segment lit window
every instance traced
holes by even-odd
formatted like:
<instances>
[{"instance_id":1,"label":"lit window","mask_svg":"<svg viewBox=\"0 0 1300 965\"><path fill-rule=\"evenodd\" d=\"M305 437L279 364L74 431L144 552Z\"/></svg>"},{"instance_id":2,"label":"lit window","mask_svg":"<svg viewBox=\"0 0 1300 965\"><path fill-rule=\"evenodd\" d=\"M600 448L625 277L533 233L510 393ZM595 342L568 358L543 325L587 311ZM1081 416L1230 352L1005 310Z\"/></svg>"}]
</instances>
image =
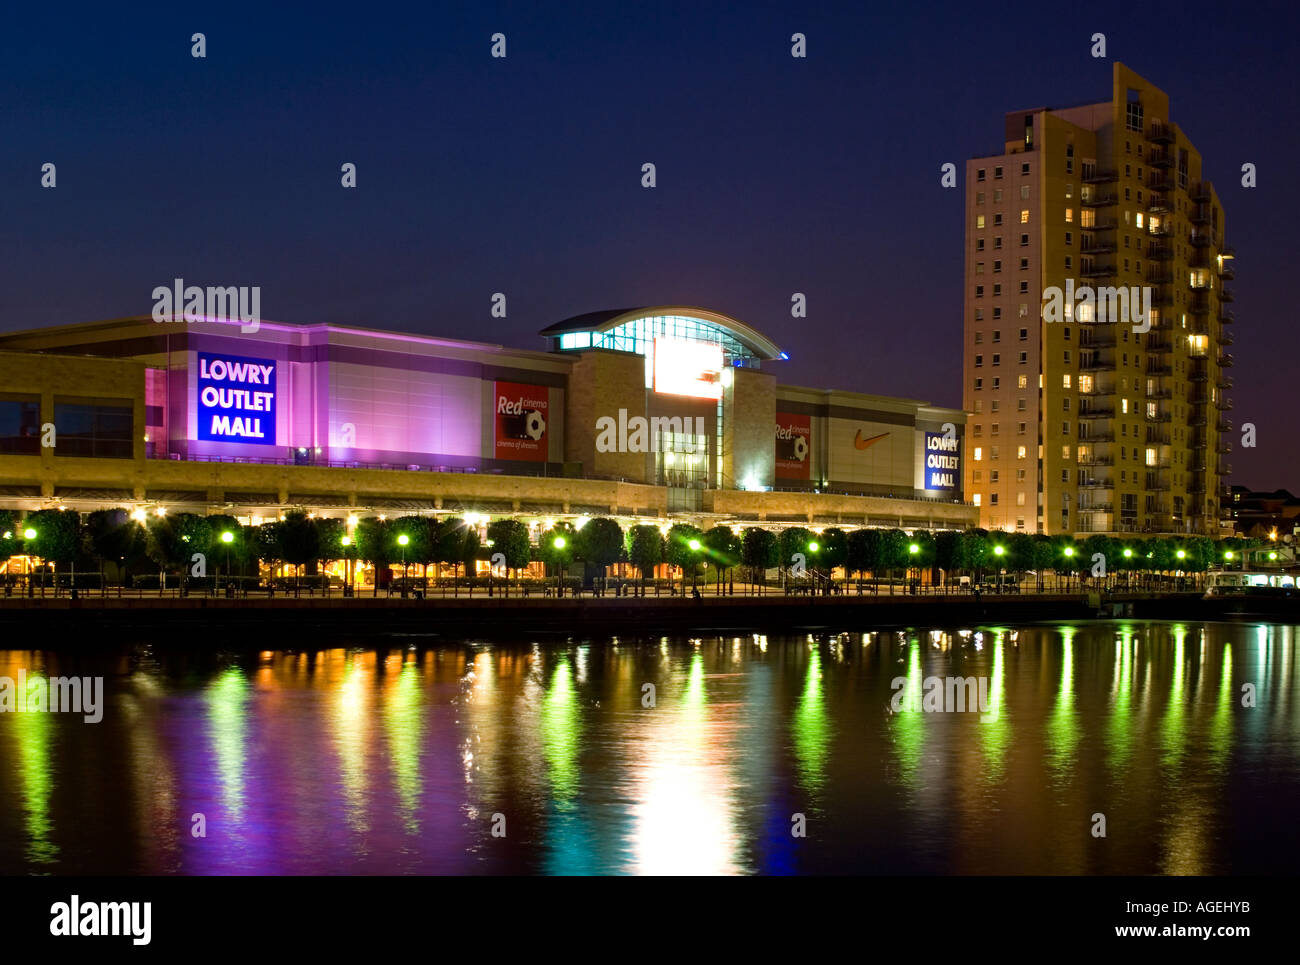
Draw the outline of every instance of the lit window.
<instances>
[{"instance_id":1,"label":"lit window","mask_svg":"<svg viewBox=\"0 0 1300 965\"><path fill-rule=\"evenodd\" d=\"M1019 389L1023 389L1027 388L1027 375L1019 375L1018 378L1018 382L1017 386Z\"/></svg>"},{"instance_id":2,"label":"lit window","mask_svg":"<svg viewBox=\"0 0 1300 965\"><path fill-rule=\"evenodd\" d=\"M976 229L983 229L985 226L985 216L981 214L976 216Z\"/></svg>"},{"instance_id":3,"label":"lit window","mask_svg":"<svg viewBox=\"0 0 1300 965\"><path fill-rule=\"evenodd\" d=\"M1017 450L1017 458L1022 460L1026 458L1027 450L1025 446L1019 446Z\"/></svg>"},{"instance_id":4,"label":"lit window","mask_svg":"<svg viewBox=\"0 0 1300 965\"><path fill-rule=\"evenodd\" d=\"M975 447L973 455L973 460L977 462L982 461L983 456L982 453L982 447Z\"/></svg>"},{"instance_id":5,"label":"lit window","mask_svg":"<svg viewBox=\"0 0 1300 965\"><path fill-rule=\"evenodd\" d=\"M1065 223L1073 223L1073 208L1065 208Z\"/></svg>"},{"instance_id":6,"label":"lit window","mask_svg":"<svg viewBox=\"0 0 1300 965\"><path fill-rule=\"evenodd\" d=\"M1022 209L1020 213L1020 223L1025 224L1029 223L1029 209Z\"/></svg>"},{"instance_id":7,"label":"lit window","mask_svg":"<svg viewBox=\"0 0 1300 965\"><path fill-rule=\"evenodd\" d=\"M1063 388L1067 389L1071 388L1071 375L1067 373L1063 375Z\"/></svg>"},{"instance_id":8,"label":"lit window","mask_svg":"<svg viewBox=\"0 0 1300 965\"><path fill-rule=\"evenodd\" d=\"M1146 465L1153 467L1157 465L1156 450L1153 448L1147 448L1145 453L1146 461Z\"/></svg>"}]
</instances>

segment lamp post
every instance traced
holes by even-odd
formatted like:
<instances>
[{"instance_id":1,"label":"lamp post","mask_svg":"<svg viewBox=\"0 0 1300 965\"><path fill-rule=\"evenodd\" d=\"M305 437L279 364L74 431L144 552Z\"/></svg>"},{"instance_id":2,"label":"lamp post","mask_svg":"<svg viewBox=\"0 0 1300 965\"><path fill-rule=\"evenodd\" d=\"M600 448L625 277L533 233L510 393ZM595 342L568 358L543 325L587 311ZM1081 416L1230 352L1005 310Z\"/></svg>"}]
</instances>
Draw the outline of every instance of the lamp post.
<instances>
[{"instance_id":1,"label":"lamp post","mask_svg":"<svg viewBox=\"0 0 1300 965\"><path fill-rule=\"evenodd\" d=\"M352 596L352 580L350 548L352 541L352 537L347 534L343 534L340 540L341 544L344 549L345 571L345 584L343 590L344 597L348 598Z\"/></svg>"},{"instance_id":2,"label":"lamp post","mask_svg":"<svg viewBox=\"0 0 1300 965\"><path fill-rule=\"evenodd\" d=\"M997 589L1000 594L1003 590L1003 578L1004 570L1002 564L1002 559L1005 553L1005 547L1001 545L994 545L994 554L998 560L998 573L999 577L998 582Z\"/></svg>"},{"instance_id":3,"label":"lamp post","mask_svg":"<svg viewBox=\"0 0 1300 965\"><path fill-rule=\"evenodd\" d=\"M917 560L920 550L920 545L914 542L908 546L909 560L909 570L913 568L917 568ZM909 581L912 579L909 571ZM919 570L918 572L918 584L919 582Z\"/></svg>"},{"instance_id":4,"label":"lamp post","mask_svg":"<svg viewBox=\"0 0 1300 965\"><path fill-rule=\"evenodd\" d=\"M406 559L406 548L409 543L409 536L403 533L398 535L397 542L402 548L403 578L402 597L407 597L409 587L408 582L408 575Z\"/></svg>"},{"instance_id":5,"label":"lamp post","mask_svg":"<svg viewBox=\"0 0 1300 965\"><path fill-rule=\"evenodd\" d=\"M34 597L34 587L32 581L32 569L31 554L27 547L24 547L27 574L28 594L29 598ZM37 537L37 532L34 528L28 527L23 532L24 540L29 541L33 540Z\"/></svg>"},{"instance_id":6,"label":"lamp post","mask_svg":"<svg viewBox=\"0 0 1300 965\"><path fill-rule=\"evenodd\" d=\"M225 555L227 566L227 576L229 580L230 560L230 547L233 542L234 536L231 531L227 530L220 533L220 540L225 549Z\"/></svg>"},{"instance_id":7,"label":"lamp post","mask_svg":"<svg viewBox=\"0 0 1300 965\"><path fill-rule=\"evenodd\" d=\"M697 539L691 539L687 545L693 554L698 553L701 547L701 542ZM692 589L695 590L697 585L696 576L696 568L698 564L698 560L692 558L691 562L692 576Z\"/></svg>"},{"instance_id":8,"label":"lamp post","mask_svg":"<svg viewBox=\"0 0 1300 965\"><path fill-rule=\"evenodd\" d=\"M556 561L557 575L557 598L562 597L564 586L563 582L565 568L562 560L557 553ZM552 545L555 551L562 551L568 543L563 535L558 535L553 538Z\"/></svg>"},{"instance_id":9,"label":"lamp post","mask_svg":"<svg viewBox=\"0 0 1300 965\"><path fill-rule=\"evenodd\" d=\"M1063 554L1067 559L1067 567L1072 563L1072 559L1074 555L1074 548L1071 546L1066 546L1063 550ZM1067 592L1069 587L1069 573L1067 569Z\"/></svg>"}]
</instances>

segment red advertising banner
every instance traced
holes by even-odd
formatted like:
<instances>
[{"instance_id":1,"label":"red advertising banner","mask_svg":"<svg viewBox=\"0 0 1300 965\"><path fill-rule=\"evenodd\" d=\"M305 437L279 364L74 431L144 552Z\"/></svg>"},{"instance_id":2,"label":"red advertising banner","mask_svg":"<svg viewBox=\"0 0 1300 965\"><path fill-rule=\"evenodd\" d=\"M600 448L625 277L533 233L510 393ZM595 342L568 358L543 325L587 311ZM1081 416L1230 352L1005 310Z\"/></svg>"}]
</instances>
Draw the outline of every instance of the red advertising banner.
<instances>
[{"instance_id":1,"label":"red advertising banner","mask_svg":"<svg viewBox=\"0 0 1300 965\"><path fill-rule=\"evenodd\" d=\"M497 381L495 385L495 455L496 459L538 462L545 462L547 458L548 389L543 386Z\"/></svg>"},{"instance_id":2,"label":"red advertising banner","mask_svg":"<svg viewBox=\"0 0 1300 965\"><path fill-rule=\"evenodd\" d=\"M775 437L775 474L778 479L808 480L810 476L811 452L811 416L777 412L776 416Z\"/></svg>"}]
</instances>

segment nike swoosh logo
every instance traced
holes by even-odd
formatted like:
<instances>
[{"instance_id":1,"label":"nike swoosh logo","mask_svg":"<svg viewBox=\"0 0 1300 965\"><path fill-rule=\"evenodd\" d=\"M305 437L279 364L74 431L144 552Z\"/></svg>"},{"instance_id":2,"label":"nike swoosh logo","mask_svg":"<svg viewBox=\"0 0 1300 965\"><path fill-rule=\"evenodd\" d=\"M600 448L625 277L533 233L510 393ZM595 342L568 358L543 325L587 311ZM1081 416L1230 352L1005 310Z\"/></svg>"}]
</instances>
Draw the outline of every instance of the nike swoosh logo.
<instances>
[{"instance_id":1,"label":"nike swoosh logo","mask_svg":"<svg viewBox=\"0 0 1300 965\"><path fill-rule=\"evenodd\" d=\"M883 433L866 439L862 439L861 430L856 430L854 442L855 448L859 450L864 450L889 435L889 432Z\"/></svg>"}]
</instances>

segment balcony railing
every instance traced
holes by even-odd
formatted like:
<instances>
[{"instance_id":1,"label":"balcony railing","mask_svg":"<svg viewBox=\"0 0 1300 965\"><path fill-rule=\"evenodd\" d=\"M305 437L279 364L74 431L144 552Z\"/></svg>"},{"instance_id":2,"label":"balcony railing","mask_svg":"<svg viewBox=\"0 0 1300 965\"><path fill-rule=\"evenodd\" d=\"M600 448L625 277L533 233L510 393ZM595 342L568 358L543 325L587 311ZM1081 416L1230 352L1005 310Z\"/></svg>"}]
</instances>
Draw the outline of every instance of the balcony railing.
<instances>
[{"instance_id":1,"label":"balcony railing","mask_svg":"<svg viewBox=\"0 0 1300 965\"><path fill-rule=\"evenodd\" d=\"M1168 124L1162 124L1153 122L1148 127L1146 134L1148 140L1154 143L1167 144L1173 143L1175 139L1175 133L1173 127Z\"/></svg>"},{"instance_id":2,"label":"balcony railing","mask_svg":"<svg viewBox=\"0 0 1300 965\"><path fill-rule=\"evenodd\" d=\"M1230 367L1234 364L1233 355L1226 353L1222 353L1218 355L1218 363L1220 367Z\"/></svg>"},{"instance_id":3,"label":"balcony railing","mask_svg":"<svg viewBox=\"0 0 1300 965\"><path fill-rule=\"evenodd\" d=\"M1093 278L1109 277L1116 274L1116 265L1112 262L1090 262L1085 264L1081 272L1084 277Z\"/></svg>"},{"instance_id":4,"label":"balcony railing","mask_svg":"<svg viewBox=\"0 0 1300 965\"><path fill-rule=\"evenodd\" d=\"M1081 203L1083 207L1094 208L1114 205L1118 203L1118 199L1115 194L1108 192L1090 192L1087 196L1081 199Z\"/></svg>"},{"instance_id":5,"label":"balcony railing","mask_svg":"<svg viewBox=\"0 0 1300 965\"><path fill-rule=\"evenodd\" d=\"M1192 184L1189 190L1189 196L1195 201L1201 202L1210 200L1213 194L1212 182L1203 181Z\"/></svg>"},{"instance_id":6,"label":"balcony railing","mask_svg":"<svg viewBox=\"0 0 1300 965\"><path fill-rule=\"evenodd\" d=\"M1149 165L1156 168L1167 168L1172 166L1174 162L1173 152L1165 150L1154 150L1149 152L1147 160Z\"/></svg>"},{"instance_id":7,"label":"balcony railing","mask_svg":"<svg viewBox=\"0 0 1300 965\"><path fill-rule=\"evenodd\" d=\"M1231 324L1235 323L1235 314L1231 311L1221 306L1218 314L1218 318L1221 324Z\"/></svg>"},{"instance_id":8,"label":"balcony railing","mask_svg":"<svg viewBox=\"0 0 1300 965\"><path fill-rule=\"evenodd\" d=\"M1200 225L1209 224L1212 218L1211 209L1207 206L1199 205L1194 207L1188 219L1194 224Z\"/></svg>"},{"instance_id":9,"label":"balcony railing","mask_svg":"<svg viewBox=\"0 0 1300 965\"><path fill-rule=\"evenodd\" d=\"M1096 218L1091 224L1080 224L1080 230L1087 232L1091 232L1112 230L1118 227L1117 220Z\"/></svg>"},{"instance_id":10,"label":"balcony railing","mask_svg":"<svg viewBox=\"0 0 1300 965\"><path fill-rule=\"evenodd\" d=\"M1153 194L1149 196L1148 207L1148 211L1155 213L1162 213L1174 210L1174 203L1170 196L1163 194Z\"/></svg>"},{"instance_id":11,"label":"balcony railing","mask_svg":"<svg viewBox=\"0 0 1300 965\"><path fill-rule=\"evenodd\" d=\"M1147 246L1147 255L1148 259L1160 261L1171 259L1173 256L1173 249L1171 245L1154 243ZM1154 279L1148 278L1148 280L1156 280Z\"/></svg>"},{"instance_id":12,"label":"balcony railing","mask_svg":"<svg viewBox=\"0 0 1300 965\"><path fill-rule=\"evenodd\" d=\"M1082 182L1086 184L1099 184L1118 180L1118 171L1114 170L1110 170L1093 169L1082 176Z\"/></svg>"}]
</instances>

